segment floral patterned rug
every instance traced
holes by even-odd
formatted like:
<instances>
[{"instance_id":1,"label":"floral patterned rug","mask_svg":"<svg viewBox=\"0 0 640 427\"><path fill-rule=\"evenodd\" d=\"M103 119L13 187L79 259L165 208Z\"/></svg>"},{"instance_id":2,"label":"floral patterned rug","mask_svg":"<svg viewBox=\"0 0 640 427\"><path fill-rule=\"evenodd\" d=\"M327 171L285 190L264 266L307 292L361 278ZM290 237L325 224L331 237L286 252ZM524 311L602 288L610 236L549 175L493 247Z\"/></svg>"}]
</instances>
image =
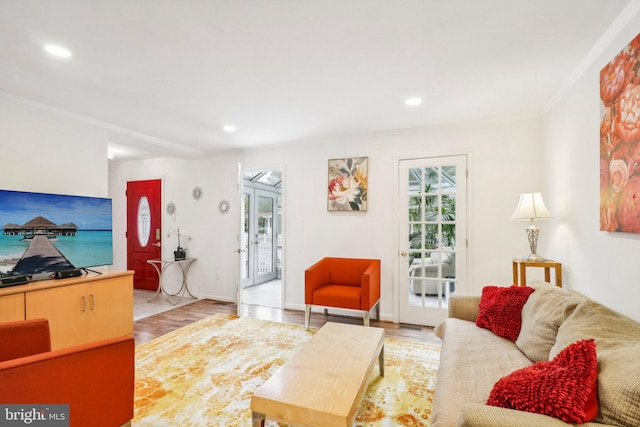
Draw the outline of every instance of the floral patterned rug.
<instances>
[{"instance_id":1,"label":"floral patterned rug","mask_svg":"<svg viewBox=\"0 0 640 427\"><path fill-rule=\"evenodd\" d=\"M302 326L217 314L136 347L136 366L134 426L172 427L205 426L251 426L250 400L254 390L262 384L306 342L312 337L314 331L306 331ZM356 417L355 426L429 426L436 372L439 360L441 346L385 337L385 377L380 377L377 367L372 371L368 388ZM276 422L267 420L267 426L282 426Z\"/></svg>"}]
</instances>

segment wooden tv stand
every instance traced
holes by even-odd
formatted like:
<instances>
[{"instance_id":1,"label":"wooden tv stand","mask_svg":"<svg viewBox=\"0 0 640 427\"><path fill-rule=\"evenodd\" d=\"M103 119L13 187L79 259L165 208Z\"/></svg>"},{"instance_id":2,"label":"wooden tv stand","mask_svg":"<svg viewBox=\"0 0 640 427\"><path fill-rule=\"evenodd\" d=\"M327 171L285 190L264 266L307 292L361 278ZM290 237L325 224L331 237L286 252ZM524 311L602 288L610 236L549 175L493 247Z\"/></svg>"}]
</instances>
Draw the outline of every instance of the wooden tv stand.
<instances>
[{"instance_id":1,"label":"wooden tv stand","mask_svg":"<svg viewBox=\"0 0 640 427\"><path fill-rule=\"evenodd\" d=\"M51 333L51 345L53 350L89 342L113 337L133 334L133 271L114 271L101 274L90 274L85 276L63 279L38 281L12 287L0 288L0 322L40 318L48 319Z\"/></svg>"}]
</instances>

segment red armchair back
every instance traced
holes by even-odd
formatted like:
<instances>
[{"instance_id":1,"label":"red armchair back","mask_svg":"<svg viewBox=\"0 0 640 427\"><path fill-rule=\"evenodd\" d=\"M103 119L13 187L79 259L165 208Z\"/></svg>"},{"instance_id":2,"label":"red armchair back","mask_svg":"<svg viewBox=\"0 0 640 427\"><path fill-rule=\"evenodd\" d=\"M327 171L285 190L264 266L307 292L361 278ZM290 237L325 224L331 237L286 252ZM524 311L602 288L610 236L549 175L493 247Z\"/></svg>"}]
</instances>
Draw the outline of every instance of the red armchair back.
<instances>
[{"instance_id":1,"label":"red armchair back","mask_svg":"<svg viewBox=\"0 0 640 427\"><path fill-rule=\"evenodd\" d=\"M44 319L0 323L0 390L0 401L4 404L69 404L71 426L111 427L124 425L133 418L134 365L135 346L133 337L124 336L51 351L45 350L50 347L48 321Z\"/></svg>"},{"instance_id":2,"label":"red armchair back","mask_svg":"<svg viewBox=\"0 0 640 427\"><path fill-rule=\"evenodd\" d=\"M365 324L368 325L368 313L375 306L379 311L380 289L380 259L337 258L327 257L305 270L305 289L306 325L308 329L311 306L331 307L363 311L365 318Z\"/></svg>"},{"instance_id":3,"label":"red armchair back","mask_svg":"<svg viewBox=\"0 0 640 427\"><path fill-rule=\"evenodd\" d=\"M44 319L29 320L0 323L0 362L40 353L51 351L50 331L48 321Z\"/></svg>"}]
</instances>

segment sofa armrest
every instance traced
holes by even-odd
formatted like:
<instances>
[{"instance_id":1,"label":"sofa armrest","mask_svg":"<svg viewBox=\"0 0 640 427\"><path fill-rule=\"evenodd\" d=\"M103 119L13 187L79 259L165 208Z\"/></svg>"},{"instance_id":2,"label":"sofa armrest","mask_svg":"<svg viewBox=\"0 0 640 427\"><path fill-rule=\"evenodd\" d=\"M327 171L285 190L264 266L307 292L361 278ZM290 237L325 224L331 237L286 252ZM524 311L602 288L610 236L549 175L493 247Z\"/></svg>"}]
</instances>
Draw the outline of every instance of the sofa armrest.
<instances>
[{"instance_id":1,"label":"sofa armrest","mask_svg":"<svg viewBox=\"0 0 640 427\"><path fill-rule=\"evenodd\" d=\"M457 427L487 427L508 426L531 427L565 427L575 425L566 423L559 419L544 415L475 403L464 405L457 421ZM607 425L598 423L588 422L580 425L582 427L602 427Z\"/></svg>"},{"instance_id":2,"label":"sofa armrest","mask_svg":"<svg viewBox=\"0 0 640 427\"><path fill-rule=\"evenodd\" d=\"M480 296L474 295L461 295L453 293L450 297L449 302L448 317L458 318L464 320L475 322L478 315Z\"/></svg>"},{"instance_id":3,"label":"sofa armrest","mask_svg":"<svg viewBox=\"0 0 640 427\"><path fill-rule=\"evenodd\" d=\"M134 368L135 346L133 337L118 337L11 360L0 362L0 402L7 404L13 403L48 404L69 404L71 426L120 426L133 418Z\"/></svg>"},{"instance_id":4,"label":"sofa armrest","mask_svg":"<svg viewBox=\"0 0 640 427\"><path fill-rule=\"evenodd\" d=\"M0 357L0 362L13 359L51 351L49 323L47 319L32 319L30 320L24 320L0 323Z\"/></svg>"}]
</instances>

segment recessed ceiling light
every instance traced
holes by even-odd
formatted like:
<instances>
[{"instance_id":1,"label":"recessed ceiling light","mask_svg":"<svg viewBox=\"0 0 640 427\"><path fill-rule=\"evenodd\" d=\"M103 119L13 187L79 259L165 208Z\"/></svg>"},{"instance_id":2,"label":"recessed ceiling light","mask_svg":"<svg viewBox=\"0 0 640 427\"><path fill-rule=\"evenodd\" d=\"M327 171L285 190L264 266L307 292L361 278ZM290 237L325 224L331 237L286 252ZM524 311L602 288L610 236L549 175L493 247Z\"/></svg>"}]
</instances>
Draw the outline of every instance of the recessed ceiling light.
<instances>
[{"instance_id":1,"label":"recessed ceiling light","mask_svg":"<svg viewBox=\"0 0 640 427\"><path fill-rule=\"evenodd\" d=\"M223 129L224 131L229 133L236 132L236 127L231 125L227 125L223 127Z\"/></svg>"},{"instance_id":2,"label":"recessed ceiling light","mask_svg":"<svg viewBox=\"0 0 640 427\"><path fill-rule=\"evenodd\" d=\"M60 46L54 45L45 45L44 48L46 51L52 55L63 58L68 58L72 56L71 52L67 49Z\"/></svg>"},{"instance_id":3,"label":"recessed ceiling light","mask_svg":"<svg viewBox=\"0 0 640 427\"><path fill-rule=\"evenodd\" d=\"M411 106L416 106L421 104L422 103L422 99L415 97L414 98L410 98L405 101L406 105Z\"/></svg>"}]
</instances>

